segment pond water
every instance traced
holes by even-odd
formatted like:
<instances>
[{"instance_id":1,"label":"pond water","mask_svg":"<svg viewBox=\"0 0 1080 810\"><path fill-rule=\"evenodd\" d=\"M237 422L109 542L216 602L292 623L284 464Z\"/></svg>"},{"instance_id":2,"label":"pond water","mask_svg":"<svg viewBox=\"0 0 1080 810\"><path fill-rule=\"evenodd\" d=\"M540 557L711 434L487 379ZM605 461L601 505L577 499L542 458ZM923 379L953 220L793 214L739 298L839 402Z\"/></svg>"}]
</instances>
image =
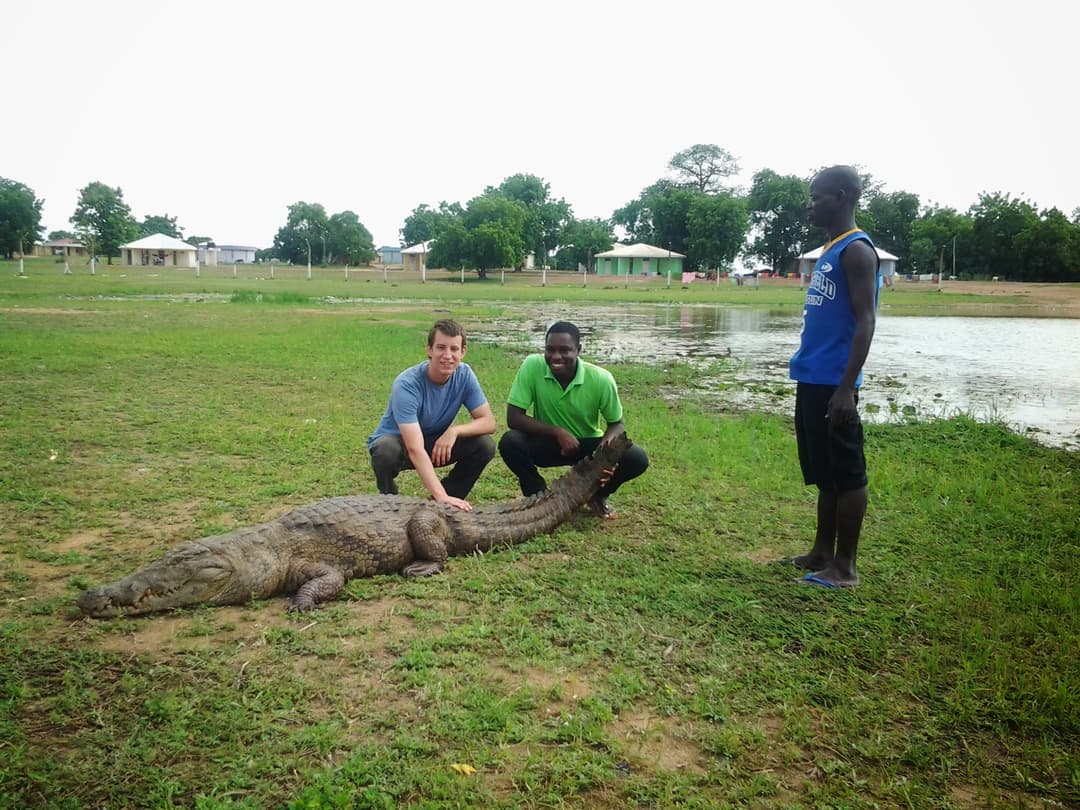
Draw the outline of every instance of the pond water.
<instances>
[{"instance_id":1,"label":"pond water","mask_svg":"<svg viewBox=\"0 0 1080 810\"><path fill-rule=\"evenodd\" d=\"M997 420L1050 446L1080 448L1080 319L937 316L893 316L882 310L866 367L859 405L865 419L876 421L945 417L964 413L980 420ZM469 333L472 340L519 344L523 352L542 350L544 331L554 319L570 319L582 329L583 357L596 362L634 361L658 363L680 360L715 369L718 359L728 368L711 382L719 406L792 412L795 386L788 378L788 360L798 345L801 311L703 305L628 306L616 309L562 304L506 308L506 316Z\"/></svg>"}]
</instances>

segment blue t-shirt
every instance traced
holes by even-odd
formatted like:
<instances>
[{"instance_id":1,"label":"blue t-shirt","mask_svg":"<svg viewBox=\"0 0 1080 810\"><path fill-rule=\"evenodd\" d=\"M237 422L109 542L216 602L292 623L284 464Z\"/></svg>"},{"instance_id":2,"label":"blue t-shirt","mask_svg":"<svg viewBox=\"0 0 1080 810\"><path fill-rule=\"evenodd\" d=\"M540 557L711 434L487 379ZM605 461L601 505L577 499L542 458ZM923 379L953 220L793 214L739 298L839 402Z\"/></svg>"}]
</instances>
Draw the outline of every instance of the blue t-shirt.
<instances>
[{"instance_id":1,"label":"blue t-shirt","mask_svg":"<svg viewBox=\"0 0 1080 810\"><path fill-rule=\"evenodd\" d=\"M463 404L470 413L487 402L476 376L470 366L465 363L459 365L446 383L438 386L430 380L427 373L429 361L425 361L400 373L392 385L388 407L375 430L368 438L368 449L378 437L388 434L400 435L399 425L417 423L426 438L441 435L454 421Z\"/></svg>"},{"instance_id":2,"label":"blue t-shirt","mask_svg":"<svg viewBox=\"0 0 1080 810\"><path fill-rule=\"evenodd\" d=\"M843 377L850 355L856 322L846 277L841 266L841 254L854 241L865 240L873 247L871 239L865 232L856 229L827 244L816 264L808 289L804 310L800 346L791 359L789 368L791 378L799 382L837 386ZM877 307L880 276L880 271L875 286L875 308ZM862 383L861 369L855 383L857 389Z\"/></svg>"}]
</instances>

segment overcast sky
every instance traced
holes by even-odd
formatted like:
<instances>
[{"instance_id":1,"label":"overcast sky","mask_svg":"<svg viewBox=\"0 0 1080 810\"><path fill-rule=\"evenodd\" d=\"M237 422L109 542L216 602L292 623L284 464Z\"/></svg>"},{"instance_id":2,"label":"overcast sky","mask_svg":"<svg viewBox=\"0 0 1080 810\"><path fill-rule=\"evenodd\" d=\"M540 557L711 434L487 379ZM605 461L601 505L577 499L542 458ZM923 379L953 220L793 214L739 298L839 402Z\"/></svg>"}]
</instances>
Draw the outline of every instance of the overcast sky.
<instances>
[{"instance_id":1,"label":"overcast sky","mask_svg":"<svg viewBox=\"0 0 1080 810\"><path fill-rule=\"evenodd\" d=\"M136 218L167 213L190 235L210 236L220 243L268 247L294 201L320 202L329 214L352 209L372 233L376 245L397 244L403 221L418 204L468 200L516 172L536 174L581 217L608 217L662 176L673 154L696 143L717 144L739 159L744 187L760 168L803 175L833 163L857 163L892 191L907 190L930 202L966 210L982 192L1000 191L1069 213L1080 204L1080 174L1075 127L1080 60L1077 6L1063 0L895 2L712 2L708 0L495 2L263 2L34 0L7 4L0 16L5 76L0 123L0 175L27 184L44 200L45 230L67 229L81 188L95 180L120 189Z\"/></svg>"}]
</instances>

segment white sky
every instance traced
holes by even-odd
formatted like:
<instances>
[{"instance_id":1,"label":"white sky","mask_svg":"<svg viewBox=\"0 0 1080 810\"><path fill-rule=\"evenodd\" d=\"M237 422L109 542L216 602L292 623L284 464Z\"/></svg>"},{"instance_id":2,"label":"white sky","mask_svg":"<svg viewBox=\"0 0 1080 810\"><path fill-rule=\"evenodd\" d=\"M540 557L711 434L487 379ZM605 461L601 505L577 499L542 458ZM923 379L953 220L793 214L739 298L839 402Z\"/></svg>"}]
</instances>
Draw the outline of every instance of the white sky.
<instances>
[{"instance_id":1,"label":"white sky","mask_svg":"<svg viewBox=\"0 0 1080 810\"><path fill-rule=\"evenodd\" d=\"M45 230L69 229L79 190L93 180L120 187L135 216L175 215L186 236L206 235L221 243L268 247L294 201L321 202L330 214L352 209L381 244L396 244L404 220L418 204L468 200L516 172L537 174L582 217L607 217L660 177L673 154L696 143L717 144L740 159L743 186L759 168L805 175L824 165L855 162L892 190L965 211L983 191L1002 191L1069 214L1080 204L1080 165L1074 144L1080 59L1078 6L1065 0L856 2L668 0L653 1L439 2L312 0L297 3L188 0L38 0L5 4L0 20L5 65L0 123L0 175L27 184L43 199Z\"/></svg>"}]
</instances>

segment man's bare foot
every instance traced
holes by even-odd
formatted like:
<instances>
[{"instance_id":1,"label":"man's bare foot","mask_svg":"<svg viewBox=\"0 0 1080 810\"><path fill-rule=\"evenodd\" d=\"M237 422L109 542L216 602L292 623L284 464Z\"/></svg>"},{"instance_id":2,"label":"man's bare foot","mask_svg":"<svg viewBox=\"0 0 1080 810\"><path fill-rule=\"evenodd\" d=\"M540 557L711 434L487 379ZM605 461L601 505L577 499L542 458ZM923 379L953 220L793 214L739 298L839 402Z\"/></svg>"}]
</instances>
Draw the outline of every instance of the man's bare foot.
<instances>
[{"instance_id":1,"label":"man's bare foot","mask_svg":"<svg viewBox=\"0 0 1080 810\"><path fill-rule=\"evenodd\" d=\"M611 506L605 497L600 496L596 496L588 502L588 506L591 512L596 516L602 519L614 519L618 517L616 510Z\"/></svg>"},{"instance_id":2,"label":"man's bare foot","mask_svg":"<svg viewBox=\"0 0 1080 810\"><path fill-rule=\"evenodd\" d=\"M823 570L831 565L832 559L817 557L811 554L805 555L800 555L790 558L790 562L794 567L806 570L813 571Z\"/></svg>"},{"instance_id":3,"label":"man's bare foot","mask_svg":"<svg viewBox=\"0 0 1080 810\"><path fill-rule=\"evenodd\" d=\"M858 586L860 582L858 575L853 570L850 574L842 572L833 566L829 566L823 570L812 572L799 579L800 583L830 588L853 588Z\"/></svg>"}]
</instances>

